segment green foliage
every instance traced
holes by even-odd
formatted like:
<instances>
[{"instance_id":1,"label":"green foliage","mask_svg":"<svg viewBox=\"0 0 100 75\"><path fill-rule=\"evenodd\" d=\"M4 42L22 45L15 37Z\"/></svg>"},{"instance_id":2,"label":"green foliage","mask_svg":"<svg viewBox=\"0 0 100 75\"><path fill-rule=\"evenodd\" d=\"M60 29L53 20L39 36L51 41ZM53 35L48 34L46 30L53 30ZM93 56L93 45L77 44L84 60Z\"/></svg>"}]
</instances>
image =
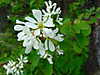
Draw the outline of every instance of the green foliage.
<instances>
[{"instance_id":1,"label":"green foliage","mask_svg":"<svg viewBox=\"0 0 100 75\"><path fill-rule=\"evenodd\" d=\"M36 52L37 51L33 50L28 54L24 54L25 53L25 49L22 48L21 43L18 43L16 39L17 39L15 32L13 31L13 27L15 24L15 20L17 19L25 21L24 20L25 16L32 16L32 12L31 14L32 9L38 9L44 6L44 0L7 0L1 0L0 3L0 8L1 6L5 6L9 3L7 2L11 2L11 8L9 11L9 16L8 20L12 22L8 24L9 31L8 29L8 32L6 28L5 33L0 34L0 71L1 75L5 75L6 72L2 66L10 60L12 59L15 60L21 55L19 54L23 54L26 56L28 56L29 63L25 65L24 71L24 75L53 75L51 74L58 75L85 75L84 72L84 64L87 58L88 58L89 44L89 36L91 32L91 24L96 22L98 17L100 17L99 13L97 12L98 10L99 12L100 8L96 9L94 8L94 7L89 10L90 9L80 9L79 5L81 6L85 0L78 0L77 2L73 2L70 6L69 5L70 9L68 12L68 14L71 14L66 16L69 18L65 18L62 26L61 27L61 28L58 26L60 29L60 33L62 33L67 36L64 37L64 41L60 43L58 42L61 46L61 49L64 50L64 55L60 56L60 57L55 55L58 55L55 53L53 60L54 64L52 65L49 64L47 60L40 59L40 56L36 54ZM96 16L91 17L92 14L96 14ZM95 11L96 10L96 13ZM90 20L87 20L88 19Z\"/></svg>"}]
</instances>

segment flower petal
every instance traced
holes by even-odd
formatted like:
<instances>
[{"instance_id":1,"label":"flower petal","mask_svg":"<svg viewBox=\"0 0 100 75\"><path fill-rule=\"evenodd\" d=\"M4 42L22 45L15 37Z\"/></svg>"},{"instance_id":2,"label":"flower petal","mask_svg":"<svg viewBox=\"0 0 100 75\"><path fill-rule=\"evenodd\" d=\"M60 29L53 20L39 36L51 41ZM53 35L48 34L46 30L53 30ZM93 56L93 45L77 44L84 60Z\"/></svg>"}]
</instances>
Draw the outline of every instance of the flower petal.
<instances>
[{"instance_id":1,"label":"flower petal","mask_svg":"<svg viewBox=\"0 0 100 75\"><path fill-rule=\"evenodd\" d=\"M45 50L48 50L47 42L47 38L45 41Z\"/></svg>"},{"instance_id":2,"label":"flower petal","mask_svg":"<svg viewBox=\"0 0 100 75\"><path fill-rule=\"evenodd\" d=\"M55 49L55 47L51 40L49 38L49 48L51 52L52 50L52 53Z\"/></svg>"},{"instance_id":3,"label":"flower petal","mask_svg":"<svg viewBox=\"0 0 100 75\"><path fill-rule=\"evenodd\" d=\"M28 16L29 17L25 17L25 20L27 20L32 23L37 23L34 19Z\"/></svg>"},{"instance_id":4,"label":"flower petal","mask_svg":"<svg viewBox=\"0 0 100 75\"><path fill-rule=\"evenodd\" d=\"M39 27L33 23L26 22L25 25L33 29L35 29Z\"/></svg>"},{"instance_id":5,"label":"flower petal","mask_svg":"<svg viewBox=\"0 0 100 75\"><path fill-rule=\"evenodd\" d=\"M23 32L19 32L17 35L18 38L22 38L20 37L24 36L25 33L22 31Z\"/></svg>"},{"instance_id":6,"label":"flower petal","mask_svg":"<svg viewBox=\"0 0 100 75\"><path fill-rule=\"evenodd\" d=\"M54 37L55 40L60 41L60 42L64 40L64 39L59 36Z\"/></svg>"},{"instance_id":7,"label":"flower petal","mask_svg":"<svg viewBox=\"0 0 100 75\"><path fill-rule=\"evenodd\" d=\"M45 53L45 48L44 50L43 46L41 42L39 45L39 53L43 56Z\"/></svg>"},{"instance_id":8,"label":"flower petal","mask_svg":"<svg viewBox=\"0 0 100 75\"><path fill-rule=\"evenodd\" d=\"M55 33L56 33L60 30L57 28L54 30L52 31Z\"/></svg>"},{"instance_id":9,"label":"flower petal","mask_svg":"<svg viewBox=\"0 0 100 75\"><path fill-rule=\"evenodd\" d=\"M29 27L25 26L23 28L23 32L27 34L31 34Z\"/></svg>"},{"instance_id":10,"label":"flower petal","mask_svg":"<svg viewBox=\"0 0 100 75\"><path fill-rule=\"evenodd\" d=\"M50 16L46 23L44 23L44 26L49 27L54 27L56 25L53 24L53 20Z\"/></svg>"},{"instance_id":11,"label":"flower petal","mask_svg":"<svg viewBox=\"0 0 100 75\"><path fill-rule=\"evenodd\" d=\"M25 52L26 54L30 53L31 49L32 51L32 46L27 46Z\"/></svg>"},{"instance_id":12,"label":"flower petal","mask_svg":"<svg viewBox=\"0 0 100 75\"><path fill-rule=\"evenodd\" d=\"M53 38L55 34L54 33L52 30L53 29L43 28L44 34L45 32L47 36L48 35L50 38Z\"/></svg>"},{"instance_id":13,"label":"flower petal","mask_svg":"<svg viewBox=\"0 0 100 75\"><path fill-rule=\"evenodd\" d=\"M34 31L34 35L36 36L40 35L40 29L38 29Z\"/></svg>"},{"instance_id":14,"label":"flower petal","mask_svg":"<svg viewBox=\"0 0 100 75\"><path fill-rule=\"evenodd\" d=\"M50 58L48 58L49 63L52 64L53 64L52 59Z\"/></svg>"},{"instance_id":15,"label":"flower petal","mask_svg":"<svg viewBox=\"0 0 100 75\"><path fill-rule=\"evenodd\" d=\"M14 30L19 31L23 30L23 27L25 26L19 25L15 25L14 28Z\"/></svg>"},{"instance_id":16,"label":"flower petal","mask_svg":"<svg viewBox=\"0 0 100 75\"><path fill-rule=\"evenodd\" d=\"M34 16L37 20L40 24L41 23L42 15L41 11L39 10L32 10Z\"/></svg>"},{"instance_id":17,"label":"flower petal","mask_svg":"<svg viewBox=\"0 0 100 75\"><path fill-rule=\"evenodd\" d=\"M21 61L23 58L23 56L21 54L20 57Z\"/></svg>"},{"instance_id":18,"label":"flower petal","mask_svg":"<svg viewBox=\"0 0 100 75\"><path fill-rule=\"evenodd\" d=\"M39 49L39 44L37 40L35 38L34 43L34 47L35 49Z\"/></svg>"},{"instance_id":19,"label":"flower petal","mask_svg":"<svg viewBox=\"0 0 100 75\"><path fill-rule=\"evenodd\" d=\"M17 18L16 23L19 24L25 24L25 22L19 21Z\"/></svg>"}]
</instances>

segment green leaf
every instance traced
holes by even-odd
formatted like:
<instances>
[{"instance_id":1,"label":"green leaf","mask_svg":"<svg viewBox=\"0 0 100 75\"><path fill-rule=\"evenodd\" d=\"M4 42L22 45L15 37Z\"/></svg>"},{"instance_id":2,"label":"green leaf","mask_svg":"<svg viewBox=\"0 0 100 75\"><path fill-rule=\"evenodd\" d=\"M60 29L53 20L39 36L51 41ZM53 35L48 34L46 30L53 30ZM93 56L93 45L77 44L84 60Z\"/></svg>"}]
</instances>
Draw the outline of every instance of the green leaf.
<instances>
[{"instance_id":1,"label":"green leaf","mask_svg":"<svg viewBox=\"0 0 100 75\"><path fill-rule=\"evenodd\" d=\"M30 3L30 7L32 7L32 6L35 1L36 0L31 0Z\"/></svg>"},{"instance_id":2,"label":"green leaf","mask_svg":"<svg viewBox=\"0 0 100 75\"><path fill-rule=\"evenodd\" d=\"M66 34L67 34L68 37L71 37L72 36L71 31L72 33L71 28L71 23L69 19L66 19L64 22L62 27L61 28L61 33Z\"/></svg>"},{"instance_id":3,"label":"green leaf","mask_svg":"<svg viewBox=\"0 0 100 75\"><path fill-rule=\"evenodd\" d=\"M78 18L80 20L82 20L84 13L83 13L79 15Z\"/></svg>"},{"instance_id":4,"label":"green leaf","mask_svg":"<svg viewBox=\"0 0 100 75\"><path fill-rule=\"evenodd\" d=\"M72 27L75 33L80 33L80 29L78 25L76 24L75 23Z\"/></svg>"},{"instance_id":5,"label":"green leaf","mask_svg":"<svg viewBox=\"0 0 100 75\"><path fill-rule=\"evenodd\" d=\"M97 22L97 18L95 17L93 17L89 20L92 21L93 23Z\"/></svg>"},{"instance_id":6,"label":"green leaf","mask_svg":"<svg viewBox=\"0 0 100 75\"><path fill-rule=\"evenodd\" d=\"M53 65L51 65L47 60L45 61L44 59L43 64L43 66L42 71L43 71L45 75L52 75L53 71Z\"/></svg>"},{"instance_id":7,"label":"green leaf","mask_svg":"<svg viewBox=\"0 0 100 75\"><path fill-rule=\"evenodd\" d=\"M33 66L37 66L38 63L40 59L40 56L36 54L33 58L32 60L32 64Z\"/></svg>"},{"instance_id":8,"label":"green leaf","mask_svg":"<svg viewBox=\"0 0 100 75\"><path fill-rule=\"evenodd\" d=\"M73 47L73 48L76 52L81 53L82 51L82 50L75 41Z\"/></svg>"},{"instance_id":9,"label":"green leaf","mask_svg":"<svg viewBox=\"0 0 100 75\"><path fill-rule=\"evenodd\" d=\"M89 42L87 38L87 37L82 34L77 34L75 37L77 41L79 46L82 48L83 48L89 44Z\"/></svg>"},{"instance_id":10,"label":"green leaf","mask_svg":"<svg viewBox=\"0 0 100 75\"><path fill-rule=\"evenodd\" d=\"M37 55L36 51L32 50L31 51L28 56L30 57L28 57L29 61L30 62L31 62L33 66L37 66L38 63L40 59L40 57L41 56Z\"/></svg>"},{"instance_id":11,"label":"green leaf","mask_svg":"<svg viewBox=\"0 0 100 75\"><path fill-rule=\"evenodd\" d=\"M85 22L80 22L78 25L78 26L80 29L80 30L84 29L88 29L88 24Z\"/></svg>"},{"instance_id":12,"label":"green leaf","mask_svg":"<svg viewBox=\"0 0 100 75\"><path fill-rule=\"evenodd\" d=\"M91 28L88 24L87 26L87 29L83 29L82 32L83 34L87 36L88 35L91 33Z\"/></svg>"}]
</instances>

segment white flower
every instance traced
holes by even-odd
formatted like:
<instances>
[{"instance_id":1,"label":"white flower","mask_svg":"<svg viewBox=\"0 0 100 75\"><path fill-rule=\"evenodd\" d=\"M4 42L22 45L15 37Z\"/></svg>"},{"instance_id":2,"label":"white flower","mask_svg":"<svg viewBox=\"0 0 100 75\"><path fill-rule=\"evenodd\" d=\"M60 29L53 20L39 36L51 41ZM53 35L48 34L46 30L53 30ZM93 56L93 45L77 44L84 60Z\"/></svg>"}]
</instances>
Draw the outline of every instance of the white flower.
<instances>
[{"instance_id":1,"label":"white flower","mask_svg":"<svg viewBox=\"0 0 100 75\"><path fill-rule=\"evenodd\" d=\"M58 50L56 50L59 55L63 55L63 50L60 50L60 46L59 45L55 48Z\"/></svg>"},{"instance_id":2,"label":"white flower","mask_svg":"<svg viewBox=\"0 0 100 75\"><path fill-rule=\"evenodd\" d=\"M42 16L42 12L40 10L32 10L34 18L35 17L35 19L31 18L31 17L25 17L25 20L28 20L29 22L27 22L24 24L30 28L32 28L32 29L38 29L38 31L40 31L40 29L43 29L44 27L54 27L55 25L53 24L53 19L50 17L48 19L44 20ZM35 19L37 19L35 20ZM36 20L38 20L36 21ZM43 19L43 20L42 19Z\"/></svg>"},{"instance_id":3,"label":"white flower","mask_svg":"<svg viewBox=\"0 0 100 75\"><path fill-rule=\"evenodd\" d=\"M56 9L56 6L58 4L54 3L52 4L52 2L50 0L47 2L44 3L46 4L47 8L46 8L46 11L45 10L42 10L43 13L44 13L44 17L48 17L48 16L51 17L51 15L53 15L53 14L60 14L61 13L60 7L59 7ZM51 10L53 10L51 11ZM46 12L47 11L47 12Z\"/></svg>"},{"instance_id":4,"label":"white flower","mask_svg":"<svg viewBox=\"0 0 100 75\"><path fill-rule=\"evenodd\" d=\"M56 36L56 33L58 32L58 28L56 28L55 30L52 31L52 29L45 28L43 29L43 35L44 37L47 37L47 39L45 40L45 50L48 50L47 42L49 40L49 49L50 49L50 51L52 51L53 52L55 50L55 47L51 39L54 39L60 42L64 40L63 38L61 38L62 35L58 34L58 36ZM48 38L48 37L50 37ZM51 38L51 39L50 38Z\"/></svg>"},{"instance_id":5,"label":"white flower","mask_svg":"<svg viewBox=\"0 0 100 75\"><path fill-rule=\"evenodd\" d=\"M19 69L23 68L23 62L21 60L17 65L16 63L16 67L20 68Z\"/></svg>"},{"instance_id":6,"label":"white flower","mask_svg":"<svg viewBox=\"0 0 100 75\"><path fill-rule=\"evenodd\" d=\"M46 53L43 57L43 59L47 58L47 59L51 65L52 64L53 64L52 58L53 58L50 54Z\"/></svg>"},{"instance_id":7,"label":"white flower","mask_svg":"<svg viewBox=\"0 0 100 75\"><path fill-rule=\"evenodd\" d=\"M20 69L15 68L14 70L14 74L12 75L20 75L21 72L21 75L23 75L23 71Z\"/></svg>"},{"instance_id":8,"label":"white flower","mask_svg":"<svg viewBox=\"0 0 100 75\"><path fill-rule=\"evenodd\" d=\"M23 62L26 63L28 62L27 57L22 58L24 57L22 56L21 54L19 59L18 57L19 63L19 64L24 65L22 64Z\"/></svg>"},{"instance_id":9,"label":"white flower","mask_svg":"<svg viewBox=\"0 0 100 75\"><path fill-rule=\"evenodd\" d=\"M15 62L13 62L12 60L10 61L9 62L7 65L3 65L4 68L7 69L6 73L7 75L11 73L12 75L13 73L14 68L15 70L14 64L15 66Z\"/></svg>"},{"instance_id":10,"label":"white flower","mask_svg":"<svg viewBox=\"0 0 100 75\"><path fill-rule=\"evenodd\" d=\"M64 24L60 22L64 19L63 18L59 18L59 14L56 19L56 23L57 22L61 25L62 25Z\"/></svg>"}]
</instances>

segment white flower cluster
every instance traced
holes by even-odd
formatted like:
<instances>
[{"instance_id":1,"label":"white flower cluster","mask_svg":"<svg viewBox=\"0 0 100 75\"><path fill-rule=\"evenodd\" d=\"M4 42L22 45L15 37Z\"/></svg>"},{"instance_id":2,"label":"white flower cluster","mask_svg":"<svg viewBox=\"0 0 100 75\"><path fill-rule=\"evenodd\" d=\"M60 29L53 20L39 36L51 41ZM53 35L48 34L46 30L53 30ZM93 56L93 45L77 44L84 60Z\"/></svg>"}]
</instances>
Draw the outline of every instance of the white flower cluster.
<instances>
[{"instance_id":1,"label":"white flower cluster","mask_svg":"<svg viewBox=\"0 0 100 75\"><path fill-rule=\"evenodd\" d=\"M14 75L21 75L19 74L23 75L23 69L22 71L24 63L27 63L28 62L27 57L22 58L24 57L22 56L21 54L19 59L18 57L19 62L14 61L16 62L12 61L14 60L8 61L10 62L6 64L8 65L3 65L4 68L7 69L6 74L9 75L10 73Z\"/></svg>"},{"instance_id":2,"label":"white flower cluster","mask_svg":"<svg viewBox=\"0 0 100 75\"><path fill-rule=\"evenodd\" d=\"M23 40L24 41L23 43L23 47L26 47L25 53L29 53L32 49L32 48L36 49L41 58L45 58L43 59L47 58L51 65L52 64L53 64L52 60L52 56L48 52L49 49L52 53L53 52L56 50L56 53L57 51L59 55L63 54L63 53L62 49L61 52L59 48L58 50L59 46L60 45L58 45L53 41L55 40L60 42L64 40L62 37L64 36L62 34L58 34L59 29L57 28L56 27L56 26L53 21L55 20L52 17L53 15L57 15L56 18L55 22L56 21L58 24L62 25L61 21L64 19L60 18L59 17L59 16L61 12L60 7L56 9L57 4L55 3L53 3L49 0L50 1L46 2L45 3L47 7L45 12L45 10L40 11L42 10L35 10L37 9L32 10L32 11L34 18L27 16L29 17L25 17L25 20L29 22L24 22L17 20L16 21L17 24L21 24L20 25L16 25L14 26L14 30L18 31L22 31L17 34L18 40L19 41Z\"/></svg>"}]
</instances>

